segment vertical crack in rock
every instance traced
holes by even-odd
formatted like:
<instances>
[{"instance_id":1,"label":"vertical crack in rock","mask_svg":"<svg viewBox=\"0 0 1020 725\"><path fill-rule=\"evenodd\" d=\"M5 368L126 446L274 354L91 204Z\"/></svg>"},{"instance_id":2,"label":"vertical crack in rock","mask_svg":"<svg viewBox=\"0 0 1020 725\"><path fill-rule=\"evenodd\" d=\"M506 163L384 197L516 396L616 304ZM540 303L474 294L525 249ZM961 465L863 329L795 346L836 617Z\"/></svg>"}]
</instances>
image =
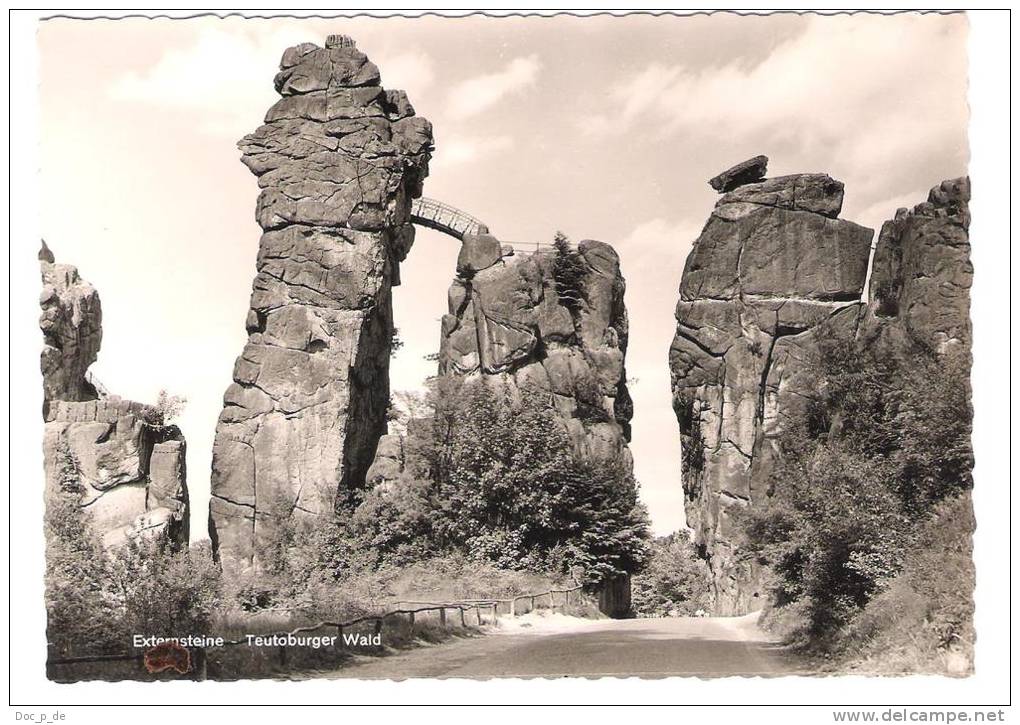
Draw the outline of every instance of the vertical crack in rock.
<instances>
[{"instance_id":1,"label":"vertical crack in rock","mask_svg":"<svg viewBox=\"0 0 1020 725\"><path fill-rule=\"evenodd\" d=\"M697 476L698 486L684 484L687 518L699 550L706 556L712 573L717 614L742 614L757 608L760 584L757 565L739 550L732 512L762 500L784 427L818 395L816 361L822 339L851 339L856 335L873 231L838 217L843 201L843 184L824 174L801 174L765 179L766 157L756 157L717 176L711 183L722 195L688 257L680 286L676 332L669 354L673 397L684 450L684 476ZM699 413L688 421L681 414L688 406Z\"/></svg>"},{"instance_id":2,"label":"vertical crack in rock","mask_svg":"<svg viewBox=\"0 0 1020 725\"><path fill-rule=\"evenodd\" d=\"M969 225L970 181L964 177L945 181L931 189L927 200L911 209L899 209L893 218L883 224L876 247L870 284L867 322L861 333L866 339L885 334L904 345L908 340L930 347L941 353L953 347L971 348L971 324L969 310L973 268L970 258Z\"/></svg>"},{"instance_id":3,"label":"vertical crack in rock","mask_svg":"<svg viewBox=\"0 0 1020 725\"><path fill-rule=\"evenodd\" d=\"M344 512L356 504L380 436L385 433L392 322L391 287L399 283L399 267L414 241L409 212L412 199L420 195L432 148L431 124L416 115L404 92L383 90L377 69L346 35L328 38L324 47L306 43L285 50L273 85L282 97L267 112L264 124L239 142L243 163L257 176L260 190L255 215L262 230L247 322L248 340L236 363L218 423L213 451L210 532L219 559L227 571L258 569L261 555L277 538L281 521L293 516L300 522Z\"/></svg>"},{"instance_id":4,"label":"vertical crack in rock","mask_svg":"<svg viewBox=\"0 0 1020 725\"><path fill-rule=\"evenodd\" d=\"M80 493L80 507L89 510L97 533L106 547L117 546L133 538L161 538L175 545L186 545L189 537L189 500L186 479L186 443L178 427L165 424L156 408L110 395L87 371L98 355L102 336L102 313L98 292L70 265L58 264L44 241L39 255L42 283L40 327L45 340L41 360L44 394L44 433L43 446L46 498L71 492Z\"/></svg>"}]
</instances>

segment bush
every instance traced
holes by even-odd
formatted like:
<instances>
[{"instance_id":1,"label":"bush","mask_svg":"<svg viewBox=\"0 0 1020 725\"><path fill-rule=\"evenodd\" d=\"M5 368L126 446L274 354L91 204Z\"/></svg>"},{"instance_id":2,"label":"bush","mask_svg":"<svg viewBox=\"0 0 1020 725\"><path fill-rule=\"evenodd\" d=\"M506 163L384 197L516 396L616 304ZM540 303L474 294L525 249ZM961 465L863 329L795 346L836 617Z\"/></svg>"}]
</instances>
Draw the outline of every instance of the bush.
<instances>
[{"instance_id":1,"label":"bush","mask_svg":"<svg viewBox=\"0 0 1020 725\"><path fill-rule=\"evenodd\" d=\"M946 501L970 494L972 458L970 443L969 360L959 352L937 356L921 346L905 353L877 344L864 349L848 345L831 345L824 350L821 373L824 411L809 405L805 419L788 431L781 443L782 454L767 485L773 493L764 506L747 510L738 520L747 547L770 567L773 605L797 610L803 616L801 636L814 648L838 648L847 630L866 607L910 567L923 568L917 529ZM951 587L968 586L967 577L947 584ZM911 588L921 587L919 573L913 575ZM931 582L946 578L933 570ZM827 429L819 421L832 421Z\"/></svg>"},{"instance_id":2,"label":"bush","mask_svg":"<svg viewBox=\"0 0 1020 725\"><path fill-rule=\"evenodd\" d=\"M647 535L647 515L637 499L637 485L625 459L590 460L576 454L561 422L551 408L547 393L531 390L517 391L488 381L440 378L431 396L432 416L409 427L404 474L396 487L367 492L352 510L300 534L283 536L285 570L272 577L278 584L274 599L298 598L319 575L327 581L346 583L359 576L388 568L403 567L439 556L456 556L509 571L564 573L579 565L585 572L585 582L594 586L611 576L638 571L644 561Z\"/></svg>"},{"instance_id":3,"label":"bush","mask_svg":"<svg viewBox=\"0 0 1020 725\"><path fill-rule=\"evenodd\" d=\"M870 602L844 634L843 659L856 662L869 671L880 671L953 674L966 674L972 669L974 632L973 627L975 570L972 555L973 513L969 494L964 494L938 504L918 532L900 572L886 584L883 591Z\"/></svg>"},{"instance_id":4,"label":"bush","mask_svg":"<svg viewBox=\"0 0 1020 725\"><path fill-rule=\"evenodd\" d=\"M187 403L187 399L181 396L171 395L165 390L160 390L158 395L156 404L146 411L145 420L148 424L158 427L164 427L181 415Z\"/></svg>"},{"instance_id":5,"label":"bush","mask_svg":"<svg viewBox=\"0 0 1020 725\"><path fill-rule=\"evenodd\" d=\"M47 612L47 639L53 657L62 657L93 653L100 654L122 651L123 645L118 636L119 628L115 597L108 578L105 554L92 527L91 518L78 504L79 496L74 492L48 496L45 515L46 553L45 597Z\"/></svg>"},{"instance_id":6,"label":"bush","mask_svg":"<svg viewBox=\"0 0 1020 725\"><path fill-rule=\"evenodd\" d=\"M132 540L112 551L105 551L87 513L80 508L76 494L51 496L47 503L46 525L47 541L46 597L48 620L48 639L55 657L129 652L134 634L168 636L207 633L220 604L220 576L207 541L188 550L176 551L156 540Z\"/></svg>"},{"instance_id":7,"label":"bush","mask_svg":"<svg viewBox=\"0 0 1020 725\"><path fill-rule=\"evenodd\" d=\"M711 608L710 585L710 574L706 562L698 556L693 545L685 532L677 532L671 535L654 539L651 544L646 565L643 571L632 578L632 603L637 616L658 617L685 615L690 616Z\"/></svg>"},{"instance_id":8,"label":"bush","mask_svg":"<svg viewBox=\"0 0 1020 725\"><path fill-rule=\"evenodd\" d=\"M213 560L211 548L207 542L201 542L188 549L177 551L157 540L134 539L112 551L108 559L108 575L118 600L121 625L127 634L149 634L165 636L208 634L220 603L221 585L220 572Z\"/></svg>"}]
</instances>

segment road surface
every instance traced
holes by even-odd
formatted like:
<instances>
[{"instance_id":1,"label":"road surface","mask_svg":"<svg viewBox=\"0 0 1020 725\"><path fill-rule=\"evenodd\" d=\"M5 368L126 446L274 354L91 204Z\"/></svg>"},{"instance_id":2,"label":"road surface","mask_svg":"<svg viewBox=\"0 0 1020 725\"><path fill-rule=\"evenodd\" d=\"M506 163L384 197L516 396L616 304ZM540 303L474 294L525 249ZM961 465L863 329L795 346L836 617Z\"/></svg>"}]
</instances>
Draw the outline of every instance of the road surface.
<instances>
[{"instance_id":1,"label":"road surface","mask_svg":"<svg viewBox=\"0 0 1020 725\"><path fill-rule=\"evenodd\" d=\"M504 620L503 627L492 633L419 648L386 657L363 659L328 675L337 677L405 679L411 677L446 678L539 677L562 676L711 676L752 675L774 676L797 673L797 663L754 624L756 614L738 618L717 617L614 620L581 620L565 617L540 618L531 622Z\"/></svg>"}]
</instances>

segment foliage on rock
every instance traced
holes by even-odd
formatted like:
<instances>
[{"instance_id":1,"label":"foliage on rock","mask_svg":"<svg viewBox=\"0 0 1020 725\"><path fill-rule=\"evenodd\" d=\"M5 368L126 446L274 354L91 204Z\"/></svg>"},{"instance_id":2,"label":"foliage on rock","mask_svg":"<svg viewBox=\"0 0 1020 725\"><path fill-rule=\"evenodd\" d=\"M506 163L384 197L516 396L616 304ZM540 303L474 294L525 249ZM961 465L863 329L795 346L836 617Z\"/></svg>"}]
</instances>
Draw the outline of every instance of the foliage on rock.
<instances>
[{"instance_id":1,"label":"foliage on rock","mask_svg":"<svg viewBox=\"0 0 1020 725\"><path fill-rule=\"evenodd\" d=\"M553 269L556 290L560 303L572 311L577 311L586 297L585 282L587 271L587 266L583 257L580 252L572 247L568 238L561 232L556 232L553 243L555 254Z\"/></svg>"},{"instance_id":2,"label":"foliage on rock","mask_svg":"<svg viewBox=\"0 0 1020 725\"><path fill-rule=\"evenodd\" d=\"M919 346L905 352L896 346L875 344L863 349L832 346L825 349L824 400L832 426L822 433L804 419L783 438L783 456L773 472L774 492L765 505L748 511L741 521L746 546L771 567L771 591L776 607L795 606L802 613L804 641L814 646L833 647L866 607L912 567L916 575L924 566L925 531L947 501L970 497L972 458L970 443L969 360L962 350L939 355ZM950 583L969 601L968 577ZM952 617L954 631L967 627L959 616ZM969 532L956 546L969 552ZM939 608L951 598L936 597L934 607Z\"/></svg>"}]
</instances>

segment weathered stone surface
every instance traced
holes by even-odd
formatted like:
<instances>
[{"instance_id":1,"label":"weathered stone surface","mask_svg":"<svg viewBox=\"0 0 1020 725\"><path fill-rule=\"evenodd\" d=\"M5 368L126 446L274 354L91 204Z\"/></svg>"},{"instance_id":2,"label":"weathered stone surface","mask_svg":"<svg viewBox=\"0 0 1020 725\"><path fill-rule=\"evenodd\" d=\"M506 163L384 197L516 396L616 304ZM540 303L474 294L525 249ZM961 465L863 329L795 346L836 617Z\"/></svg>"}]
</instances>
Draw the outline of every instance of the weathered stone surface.
<instances>
[{"instance_id":1,"label":"weathered stone surface","mask_svg":"<svg viewBox=\"0 0 1020 725\"><path fill-rule=\"evenodd\" d=\"M396 486L404 467L403 438L397 434L388 434L380 437L374 460L366 475L366 483L372 488L387 491Z\"/></svg>"},{"instance_id":2,"label":"weathered stone surface","mask_svg":"<svg viewBox=\"0 0 1020 725\"><path fill-rule=\"evenodd\" d=\"M681 285L681 299L686 300L709 299L734 299L742 295L833 301L858 299L867 273L868 257L873 231L848 221L828 218L817 213L746 203L729 203L716 207L687 259Z\"/></svg>"},{"instance_id":3,"label":"weathered stone surface","mask_svg":"<svg viewBox=\"0 0 1020 725\"><path fill-rule=\"evenodd\" d=\"M80 277L75 267L57 263L44 241L39 256L43 284L40 325L44 338L42 361L45 423L43 445L46 496L80 494L80 505L90 513L94 527L106 546L118 545L130 537L158 537L177 545L188 544L188 498L184 458L185 440L176 427L163 425L154 407L100 393L87 377L88 368L97 358L102 337L100 297L94 288Z\"/></svg>"},{"instance_id":4,"label":"weathered stone surface","mask_svg":"<svg viewBox=\"0 0 1020 725\"><path fill-rule=\"evenodd\" d=\"M709 180L709 184L712 188L721 193L729 192L742 185L756 182L764 178L767 169L768 159L765 155L759 155L745 161L741 162L726 170Z\"/></svg>"},{"instance_id":5,"label":"weathered stone surface","mask_svg":"<svg viewBox=\"0 0 1020 725\"><path fill-rule=\"evenodd\" d=\"M282 97L267 113L264 125L241 140L242 161L257 176L260 189L255 218L263 229L247 322L248 341L234 368L234 382L226 391L213 449L210 534L223 566L232 573L259 569L260 553L275 542L281 521L328 515L351 504L366 483L366 475L385 423L389 393L388 370L392 332L391 287L399 282L398 264L407 256L414 234L410 221L410 201L420 194L432 147L431 124L416 115L405 94L380 88L378 69L344 36L332 36L324 49L307 42L285 51L275 84Z\"/></svg>"},{"instance_id":6,"label":"weathered stone surface","mask_svg":"<svg viewBox=\"0 0 1020 725\"><path fill-rule=\"evenodd\" d=\"M633 406L626 382L625 359L629 329L624 299L625 285L616 252L609 244L585 239L576 248L587 269L583 279L584 299L573 310L558 297L553 270L555 255L550 249L531 254L516 253L467 277L462 272L452 282L448 296L449 312L442 319L439 369L440 375L477 376L504 384L512 390L530 389L551 392L551 401L577 453L597 460L612 457L632 468L632 458L628 446ZM398 480L404 462L399 435L383 436L368 476L370 484L386 491Z\"/></svg>"},{"instance_id":7,"label":"weathered stone surface","mask_svg":"<svg viewBox=\"0 0 1020 725\"><path fill-rule=\"evenodd\" d=\"M762 501L780 435L818 393L817 362L821 340L852 339L856 334L873 231L834 217L842 201L842 185L824 175L798 175L743 185L723 196L694 246L685 266L676 313L678 327L669 353L673 398L683 442L683 480L688 524L712 569L716 612L723 614L744 613L760 606L756 564L739 550L733 514Z\"/></svg>"},{"instance_id":8,"label":"weathered stone surface","mask_svg":"<svg viewBox=\"0 0 1020 725\"><path fill-rule=\"evenodd\" d=\"M573 311L558 297L553 272L554 252L547 251L504 258L503 263L478 272L470 279L456 279L450 289L448 314L443 319L440 359L440 374L497 376L513 387L531 386L553 393L553 401L578 449L594 457L622 451L627 458L632 406L626 384L625 358L628 336L628 321L623 299L625 286L616 252L607 244L586 239L577 246L580 257L586 264L584 301Z\"/></svg>"},{"instance_id":9,"label":"weathered stone surface","mask_svg":"<svg viewBox=\"0 0 1020 725\"><path fill-rule=\"evenodd\" d=\"M460 276L471 276L476 273L492 266L498 262L502 255L502 246L497 238L488 234L481 234L473 235L469 234L464 237L457 261L457 271Z\"/></svg>"},{"instance_id":10,"label":"weathered stone surface","mask_svg":"<svg viewBox=\"0 0 1020 725\"><path fill-rule=\"evenodd\" d=\"M41 363L44 391L44 406L51 400L91 400L98 397L96 390L86 378L87 370L96 359L100 348L102 335L102 312L98 293L89 283L82 280L75 266L56 264L52 253L43 241L39 256L42 276L41 309L40 325L44 338Z\"/></svg>"},{"instance_id":11,"label":"weathered stone surface","mask_svg":"<svg viewBox=\"0 0 1020 725\"><path fill-rule=\"evenodd\" d=\"M951 346L971 347L971 327L969 308L969 291L972 283L973 269L970 259L969 226L970 183L968 177L945 181L931 190L927 201L910 210L900 209L894 218L883 225L875 252L869 292L869 315L864 335L884 334L900 335L941 352Z\"/></svg>"},{"instance_id":12,"label":"weathered stone surface","mask_svg":"<svg viewBox=\"0 0 1020 725\"><path fill-rule=\"evenodd\" d=\"M842 208L844 187L842 183L833 179L826 174L799 174L768 179L757 183L745 184L727 193L717 202L717 206L734 203L751 203L797 211L808 211L831 218L837 218Z\"/></svg>"}]
</instances>

